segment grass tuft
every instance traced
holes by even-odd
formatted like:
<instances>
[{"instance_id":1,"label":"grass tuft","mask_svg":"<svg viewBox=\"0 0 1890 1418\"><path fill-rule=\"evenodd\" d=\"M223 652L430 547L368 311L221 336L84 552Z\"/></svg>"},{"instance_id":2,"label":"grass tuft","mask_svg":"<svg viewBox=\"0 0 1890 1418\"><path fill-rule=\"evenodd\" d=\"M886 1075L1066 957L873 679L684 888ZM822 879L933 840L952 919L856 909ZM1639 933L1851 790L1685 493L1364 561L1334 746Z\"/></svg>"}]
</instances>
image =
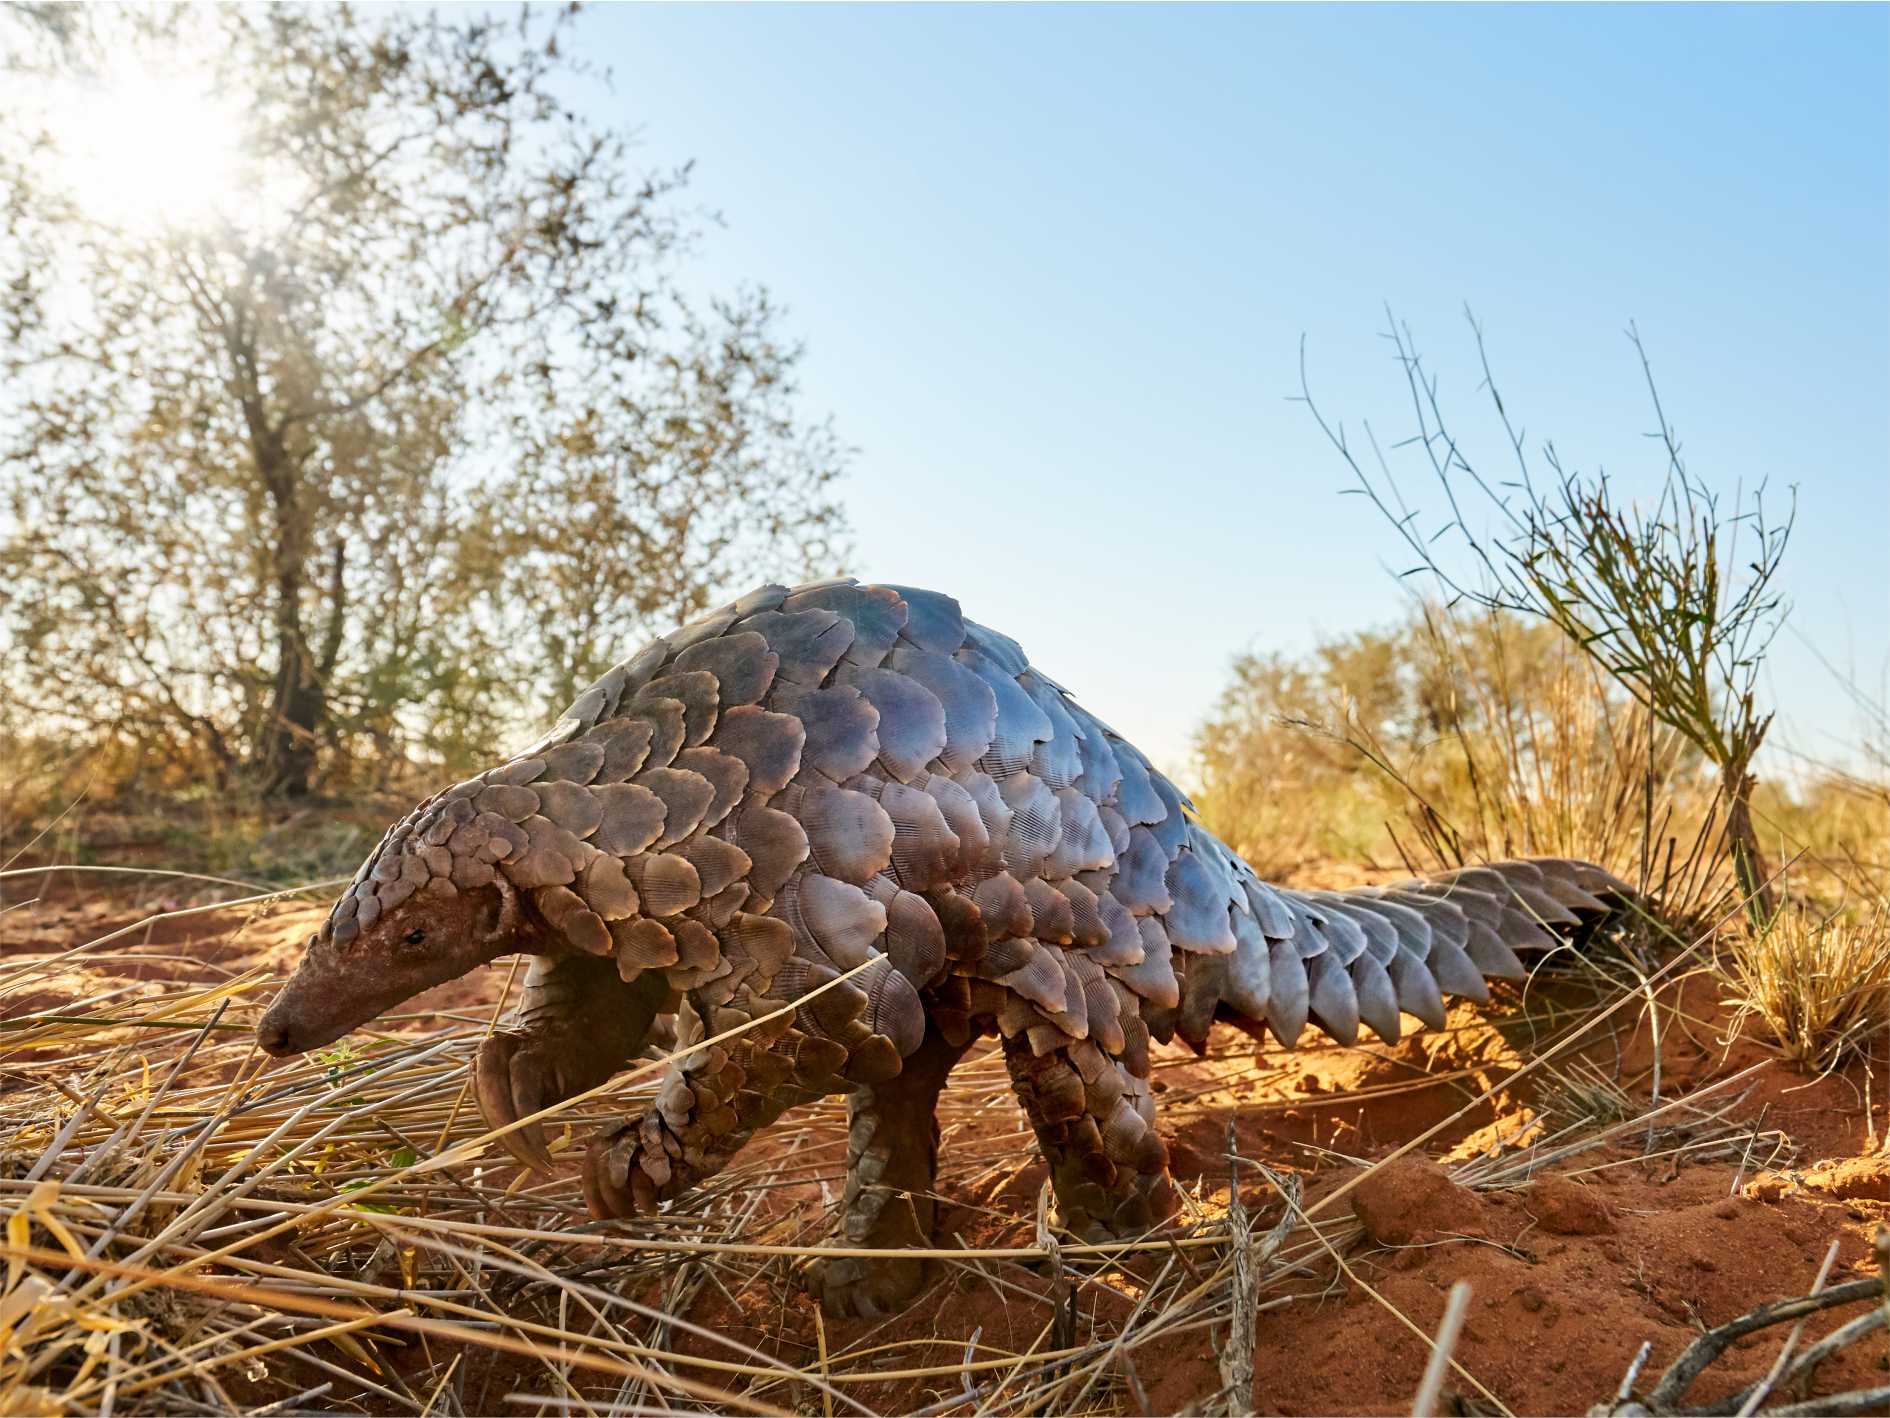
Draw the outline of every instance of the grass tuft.
<instances>
[{"instance_id":1,"label":"grass tuft","mask_svg":"<svg viewBox=\"0 0 1890 1418\"><path fill-rule=\"evenodd\" d=\"M1733 938L1716 966L1737 1023L1756 1015L1776 1042L1783 1057L1794 1066L1821 1073L1834 1067L1890 1027L1890 900L1880 900L1871 908L1821 917L1787 909L1761 931L1741 933Z\"/></svg>"}]
</instances>

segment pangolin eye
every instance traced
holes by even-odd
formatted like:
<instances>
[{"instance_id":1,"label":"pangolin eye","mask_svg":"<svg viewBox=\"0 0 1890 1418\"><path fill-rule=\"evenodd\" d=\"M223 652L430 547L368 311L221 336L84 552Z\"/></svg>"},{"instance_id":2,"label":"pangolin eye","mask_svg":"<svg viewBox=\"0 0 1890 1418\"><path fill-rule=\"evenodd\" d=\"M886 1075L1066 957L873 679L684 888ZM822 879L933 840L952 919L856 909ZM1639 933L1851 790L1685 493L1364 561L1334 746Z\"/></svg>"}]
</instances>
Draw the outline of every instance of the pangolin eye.
<instances>
[{"instance_id":1,"label":"pangolin eye","mask_svg":"<svg viewBox=\"0 0 1890 1418\"><path fill-rule=\"evenodd\" d=\"M426 934L424 929L416 927L408 932L404 938L405 943L411 946L416 946L424 942Z\"/></svg>"}]
</instances>

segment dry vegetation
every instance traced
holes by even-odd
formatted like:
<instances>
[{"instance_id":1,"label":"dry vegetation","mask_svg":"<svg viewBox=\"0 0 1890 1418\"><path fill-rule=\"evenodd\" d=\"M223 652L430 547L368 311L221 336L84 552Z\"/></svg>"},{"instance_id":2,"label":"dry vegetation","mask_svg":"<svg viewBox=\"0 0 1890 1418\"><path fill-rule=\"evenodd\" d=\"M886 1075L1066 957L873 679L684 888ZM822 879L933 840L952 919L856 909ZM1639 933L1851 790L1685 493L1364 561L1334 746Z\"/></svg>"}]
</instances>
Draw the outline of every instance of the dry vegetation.
<instances>
[{"instance_id":1,"label":"dry vegetation","mask_svg":"<svg viewBox=\"0 0 1890 1418\"><path fill-rule=\"evenodd\" d=\"M1668 919L1709 920L1737 895L1727 849L1724 781L1696 749L1617 687L1556 629L1504 611L1422 604L1400 625L1329 640L1300 662L1273 656L1244 656L1199 735L1200 807L1211 824L1261 870L1282 879L1338 862L1420 871L1516 855L1574 856L1600 862L1660 900ZM1755 785L1751 812L1768 855L1809 910L1869 911L1890 886L1890 768L1866 749L1856 770L1821 767Z\"/></svg>"},{"instance_id":2,"label":"dry vegetation","mask_svg":"<svg viewBox=\"0 0 1890 1418\"><path fill-rule=\"evenodd\" d=\"M1735 1024L1748 1014L1757 1017L1790 1063L1818 1071L1829 1069L1882 1035L1890 1015L1890 903L1880 897L1873 907L1819 917L1802 910L1783 913L1763 930L1735 933L1718 964L1730 995L1738 1007Z\"/></svg>"},{"instance_id":3,"label":"dry vegetation","mask_svg":"<svg viewBox=\"0 0 1890 1418\"><path fill-rule=\"evenodd\" d=\"M1392 1049L1320 1047L1277 1060L1239 1047L1161 1058L1164 1121L1190 1201L1178 1230L1115 1249L1079 1245L1044 1228L1041 1177L995 1055L970 1059L946 1095L943 1194L952 1204L936 1285L897 1320L824 1326L792 1289L791 1264L821 1242L845 1151L839 1101L804 1111L696 1197L659 1217L601 1227L584 1221L574 1176L521 1177L490 1140L469 1099L467 1064L503 993L503 977L451 987L322 1056L278 1065L255 1054L248 1028L317 908L258 903L193 917L103 912L88 889L9 921L0 1206L7 1218L0 1412L240 1412L266 1405L409 1413L714 1411L1090 1413L1319 1406L1318 1387L1277 1374L1279 1346L1317 1345L1335 1410L1406 1405L1437 1321L1440 1277L1466 1275L1484 1302L1571 1306L1630 1289L1645 1257L1621 1255L1615 1226L1691 1224L1734 1194L1722 1283L1696 1298L1700 1326L1720 1326L1762 1301L1811 1288L1773 1241L1781 1234L1843 1239L1846 1320L1869 1298L1845 1277L1869 1257L1858 1226L1810 1198L1824 1158L1860 1148L1861 1114L1832 1129L1835 1081L1809 1106L1749 1051L1702 1050L1689 1070L1670 1043L1662 1092L1639 994L1590 973L1511 997L1492 1022L1463 1009L1448 1030ZM1643 1339L1662 1365L1678 1360L1701 1328L1629 1303L1626 1332L1567 1375L1552 1374L1494 1332L1464 1339L1444 1388L1489 1411L1537 1411L1602 1399ZM556 1148L567 1156L597 1119L644 1105L653 1082L646 1068L565 1110ZM1737 1349L1700 1379L1708 1398L1749 1391L1774 1350ZM1869 1384L1868 1354L1847 1349L1803 1365L1825 1393ZM1662 991L1667 1027L1708 1037L1716 1021L1710 992ZM1597 1236L1548 1216L1567 1200L1541 1178L1551 1173L1617 1217ZM1369 1332L1388 1356L1361 1375L1340 1356ZM1455 1186L1435 1186L1410 1154L1440 1148ZM85 953L48 959L44 933L82 933ZM1803 1195L1757 1197L1804 1174ZM1253 1339L1226 1338L1236 1312Z\"/></svg>"},{"instance_id":4,"label":"dry vegetation","mask_svg":"<svg viewBox=\"0 0 1890 1418\"><path fill-rule=\"evenodd\" d=\"M1245 657L1200 736L1203 814L1260 869L1283 875L1318 861L1399 862L1416 871L1518 855L1575 856L1602 863L1629 880L1702 905L1711 885L1715 788L1697 753L1618 690L1558 631L1505 612L1457 611L1426 603L1403 624L1328 641L1299 664L1273 656Z\"/></svg>"}]
</instances>

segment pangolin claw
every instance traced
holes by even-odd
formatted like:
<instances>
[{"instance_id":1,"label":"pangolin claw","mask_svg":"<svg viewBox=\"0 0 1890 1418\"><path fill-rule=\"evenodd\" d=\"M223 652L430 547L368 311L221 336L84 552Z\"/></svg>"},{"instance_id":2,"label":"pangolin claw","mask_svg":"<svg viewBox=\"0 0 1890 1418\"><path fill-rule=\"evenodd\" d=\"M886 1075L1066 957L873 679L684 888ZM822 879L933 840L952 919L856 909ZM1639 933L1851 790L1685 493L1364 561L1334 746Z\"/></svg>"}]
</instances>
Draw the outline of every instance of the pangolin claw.
<instances>
[{"instance_id":1,"label":"pangolin claw","mask_svg":"<svg viewBox=\"0 0 1890 1418\"><path fill-rule=\"evenodd\" d=\"M923 1286L925 1274L924 1262L890 1255L877 1258L815 1255L804 1258L794 1269L794 1278L802 1290L817 1301L827 1316L834 1319L859 1318L873 1320L899 1311Z\"/></svg>"},{"instance_id":2,"label":"pangolin claw","mask_svg":"<svg viewBox=\"0 0 1890 1418\"><path fill-rule=\"evenodd\" d=\"M624 1152L635 1144L629 1139L619 1135L600 1139L588 1149L583 1166L583 1190L590 1213L599 1220L634 1217L639 1211L635 1196L626 1184L630 1168Z\"/></svg>"},{"instance_id":3,"label":"pangolin claw","mask_svg":"<svg viewBox=\"0 0 1890 1418\"><path fill-rule=\"evenodd\" d=\"M476 1059L475 1085L478 1104L489 1129L505 1129L545 1105L542 1075L529 1058L518 1057L519 1036L501 1032L492 1034L481 1045ZM498 1138L509 1154L526 1167L549 1173L555 1167L540 1123L530 1123L504 1133Z\"/></svg>"},{"instance_id":4,"label":"pangolin claw","mask_svg":"<svg viewBox=\"0 0 1890 1418\"><path fill-rule=\"evenodd\" d=\"M628 1126L598 1138L587 1151L583 1171L583 1190L590 1213L600 1221L655 1213L663 1196L681 1187L682 1179L671 1176L671 1187L660 1189L643 1162L637 1125Z\"/></svg>"}]
</instances>

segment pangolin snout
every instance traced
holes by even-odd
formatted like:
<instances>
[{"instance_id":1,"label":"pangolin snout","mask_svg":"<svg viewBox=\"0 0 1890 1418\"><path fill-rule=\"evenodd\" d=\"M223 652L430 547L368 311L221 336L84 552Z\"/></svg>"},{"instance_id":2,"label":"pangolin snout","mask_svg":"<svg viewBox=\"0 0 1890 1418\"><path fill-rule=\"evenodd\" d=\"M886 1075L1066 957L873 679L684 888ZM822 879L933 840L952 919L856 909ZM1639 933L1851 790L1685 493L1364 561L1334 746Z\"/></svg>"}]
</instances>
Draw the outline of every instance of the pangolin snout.
<instances>
[{"instance_id":1,"label":"pangolin snout","mask_svg":"<svg viewBox=\"0 0 1890 1418\"><path fill-rule=\"evenodd\" d=\"M267 1053L276 1057L287 1057L304 1051L295 1042L291 1026L278 1009L272 1008L257 1026L257 1038L259 1046Z\"/></svg>"},{"instance_id":2,"label":"pangolin snout","mask_svg":"<svg viewBox=\"0 0 1890 1418\"><path fill-rule=\"evenodd\" d=\"M258 1046L273 1057L289 1057L303 1052L312 1046L305 1029L298 1031L295 1026L293 1000L297 993L296 986L307 970L312 953L318 948L323 932L316 932L306 942L304 957L293 978L280 990L263 1015L256 1028Z\"/></svg>"}]
</instances>

